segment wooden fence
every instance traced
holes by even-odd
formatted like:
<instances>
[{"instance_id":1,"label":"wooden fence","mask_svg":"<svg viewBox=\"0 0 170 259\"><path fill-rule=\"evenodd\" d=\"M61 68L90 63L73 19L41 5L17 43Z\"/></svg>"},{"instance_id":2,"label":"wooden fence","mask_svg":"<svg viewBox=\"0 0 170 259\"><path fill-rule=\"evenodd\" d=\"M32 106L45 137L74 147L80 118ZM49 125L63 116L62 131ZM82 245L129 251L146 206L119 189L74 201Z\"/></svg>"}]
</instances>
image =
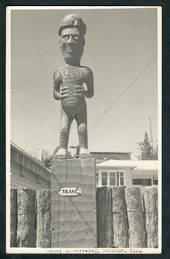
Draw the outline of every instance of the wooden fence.
<instances>
[{"instance_id":1,"label":"wooden fence","mask_svg":"<svg viewBox=\"0 0 170 259\"><path fill-rule=\"evenodd\" d=\"M157 187L143 187L134 186L130 187L112 187L114 188L101 187L97 189L96 197L97 213L97 247L118 247L124 248L128 247L135 248L146 248L144 247L154 248L158 248L158 196ZM20 189L19 190L11 189L10 216L10 247L35 247L50 248L51 246L51 194L50 190L42 190Z\"/></svg>"},{"instance_id":2,"label":"wooden fence","mask_svg":"<svg viewBox=\"0 0 170 259\"><path fill-rule=\"evenodd\" d=\"M50 198L51 194L50 190L42 190L20 189L11 189L10 216L10 247L36 247L51 248L51 207Z\"/></svg>"},{"instance_id":3,"label":"wooden fence","mask_svg":"<svg viewBox=\"0 0 170 259\"><path fill-rule=\"evenodd\" d=\"M158 196L157 187L142 187L134 186L132 187L115 187L111 188L103 187L97 189L97 233L98 247L115 247L128 248L126 247L135 248L158 248Z\"/></svg>"}]
</instances>

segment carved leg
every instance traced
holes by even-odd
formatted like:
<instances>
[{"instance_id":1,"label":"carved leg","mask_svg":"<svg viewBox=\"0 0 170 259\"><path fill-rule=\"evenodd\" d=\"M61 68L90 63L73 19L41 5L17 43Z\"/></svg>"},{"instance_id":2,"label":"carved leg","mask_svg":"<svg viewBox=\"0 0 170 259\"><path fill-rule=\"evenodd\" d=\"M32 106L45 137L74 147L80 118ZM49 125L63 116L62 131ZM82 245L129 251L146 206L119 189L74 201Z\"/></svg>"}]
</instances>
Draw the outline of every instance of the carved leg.
<instances>
[{"instance_id":1,"label":"carved leg","mask_svg":"<svg viewBox=\"0 0 170 259\"><path fill-rule=\"evenodd\" d=\"M79 123L81 124L77 125L78 131L79 140L80 150L82 147L87 149L88 147L88 140L87 131L87 127L86 123Z\"/></svg>"},{"instance_id":2,"label":"carved leg","mask_svg":"<svg viewBox=\"0 0 170 259\"><path fill-rule=\"evenodd\" d=\"M55 156L55 157L59 159L63 159L67 158L67 151L68 143L70 128L72 122L72 118L69 117L61 107L61 114L60 123L61 127L60 130L60 147L57 152Z\"/></svg>"},{"instance_id":3,"label":"carved leg","mask_svg":"<svg viewBox=\"0 0 170 259\"><path fill-rule=\"evenodd\" d=\"M81 158L85 158L90 157L90 154L88 150L88 140L87 123L87 113L86 106L85 104L81 111L78 112L75 118L77 122L77 126L78 132L79 142L80 150L79 154Z\"/></svg>"}]
</instances>

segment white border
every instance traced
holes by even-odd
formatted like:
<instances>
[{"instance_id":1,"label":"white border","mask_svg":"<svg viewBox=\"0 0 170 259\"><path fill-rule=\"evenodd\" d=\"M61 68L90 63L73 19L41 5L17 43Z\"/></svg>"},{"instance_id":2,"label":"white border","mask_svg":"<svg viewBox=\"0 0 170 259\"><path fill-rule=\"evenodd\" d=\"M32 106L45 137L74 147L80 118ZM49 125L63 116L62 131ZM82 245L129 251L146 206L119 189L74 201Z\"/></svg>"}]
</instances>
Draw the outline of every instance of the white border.
<instances>
[{"instance_id":1,"label":"white border","mask_svg":"<svg viewBox=\"0 0 170 259\"><path fill-rule=\"evenodd\" d=\"M7 7L7 11L8 9L11 10L72 10L72 9L76 10L85 9L83 10L92 9L111 9L129 9L152 8L160 8L161 10L161 6L96 6L98 7L94 6L9 6L11 7Z\"/></svg>"},{"instance_id":2,"label":"white border","mask_svg":"<svg viewBox=\"0 0 170 259\"><path fill-rule=\"evenodd\" d=\"M158 9L157 16L157 26L158 30L157 37L158 50L157 48L158 55L157 60L157 64L158 74L157 72L158 82L158 142L158 157L159 161L158 178L158 204L158 246L162 252L162 8L159 7Z\"/></svg>"},{"instance_id":3,"label":"white border","mask_svg":"<svg viewBox=\"0 0 170 259\"><path fill-rule=\"evenodd\" d=\"M11 76L11 61L10 63L11 51L11 13L9 9L7 7L6 18L6 252L9 251L10 247L10 198L10 141L11 137L10 136L10 120L11 116L10 115L10 104L11 104L10 100L10 96Z\"/></svg>"},{"instance_id":4,"label":"white border","mask_svg":"<svg viewBox=\"0 0 170 259\"><path fill-rule=\"evenodd\" d=\"M158 248L113 248L11 248L6 252L9 254L17 253L18 254L161 254L161 250Z\"/></svg>"},{"instance_id":5,"label":"white border","mask_svg":"<svg viewBox=\"0 0 170 259\"><path fill-rule=\"evenodd\" d=\"M158 6L98 6L100 7L92 6L28 6L11 6L6 9L6 51L6 162L6 227L6 253L10 254L14 253L21 254L83 254L160 254L162 251L162 111L160 107L162 108L162 7ZM11 83L10 79L11 71L11 64L10 60L11 54L11 11L14 10L67 10L78 9L83 10L89 9L93 10L98 9L138 9L141 8L148 8L157 9L158 35L157 44L158 42L158 47L157 51L158 55L158 62L157 60L158 68L158 123L158 139L159 141L158 146L159 164L158 183L159 181L158 190L159 196L158 205L159 216L158 219L158 248L92 248L10 248L10 183L10 118L10 87Z\"/></svg>"}]
</instances>

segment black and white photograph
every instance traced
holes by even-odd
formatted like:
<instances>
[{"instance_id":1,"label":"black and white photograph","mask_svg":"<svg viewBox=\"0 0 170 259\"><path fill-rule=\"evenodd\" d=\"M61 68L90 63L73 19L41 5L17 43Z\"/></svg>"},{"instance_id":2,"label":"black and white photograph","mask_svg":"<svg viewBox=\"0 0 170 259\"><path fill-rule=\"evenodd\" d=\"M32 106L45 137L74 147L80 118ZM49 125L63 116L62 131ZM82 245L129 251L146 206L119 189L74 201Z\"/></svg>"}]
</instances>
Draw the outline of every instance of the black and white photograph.
<instances>
[{"instance_id":1,"label":"black and white photograph","mask_svg":"<svg viewBox=\"0 0 170 259\"><path fill-rule=\"evenodd\" d=\"M95 6L91 7L61 6L9 6L6 12L6 155L6 253L79 254L160 254L162 250L162 147L162 119L161 115L162 111L162 8L157 6Z\"/></svg>"}]
</instances>

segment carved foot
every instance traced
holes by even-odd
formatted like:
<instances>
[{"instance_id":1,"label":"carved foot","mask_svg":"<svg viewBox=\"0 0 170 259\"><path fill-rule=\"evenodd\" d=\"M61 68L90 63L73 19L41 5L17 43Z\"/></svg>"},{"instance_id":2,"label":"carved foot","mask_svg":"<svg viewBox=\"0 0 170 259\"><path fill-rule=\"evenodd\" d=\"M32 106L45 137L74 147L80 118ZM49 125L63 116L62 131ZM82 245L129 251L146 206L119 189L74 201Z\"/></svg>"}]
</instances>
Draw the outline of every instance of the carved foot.
<instances>
[{"instance_id":1,"label":"carved foot","mask_svg":"<svg viewBox=\"0 0 170 259\"><path fill-rule=\"evenodd\" d=\"M66 159L67 157L67 150L63 148L59 148L55 155L54 156L55 159Z\"/></svg>"},{"instance_id":2,"label":"carved foot","mask_svg":"<svg viewBox=\"0 0 170 259\"><path fill-rule=\"evenodd\" d=\"M85 148L81 147L80 150L79 154L80 158L90 158L91 156L90 152Z\"/></svg>"}]
</instances>

